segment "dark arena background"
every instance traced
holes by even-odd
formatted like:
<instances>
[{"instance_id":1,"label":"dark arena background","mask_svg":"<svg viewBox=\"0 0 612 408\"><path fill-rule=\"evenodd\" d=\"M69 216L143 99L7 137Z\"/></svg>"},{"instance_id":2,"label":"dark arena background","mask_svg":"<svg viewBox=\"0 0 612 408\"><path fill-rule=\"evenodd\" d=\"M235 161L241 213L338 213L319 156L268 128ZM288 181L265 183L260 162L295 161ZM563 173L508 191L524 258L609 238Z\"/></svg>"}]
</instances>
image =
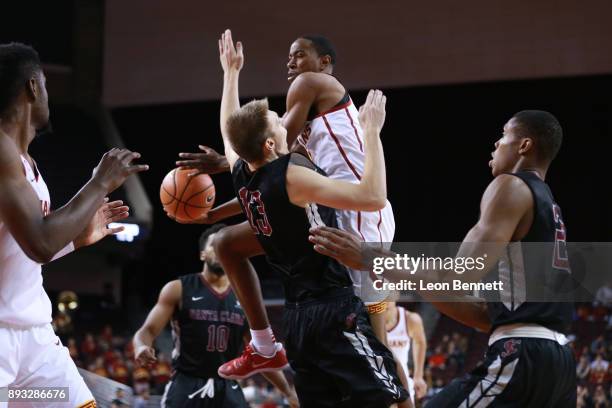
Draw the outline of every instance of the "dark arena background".
<instances>
[{"instance_id":1,"label":"dark arena background","mask_svg":"<svg viewBox=\"0 0 612 408\"><path fill-rule=\"evenodd\" d=\"M79 367L85 370L99 405L157 406L171 372L168 366L172 345L169 326L158 339L159 367L143 368L135 364L131 338L157 300L161 286L180 275L201 271L197 239L206 226L178 224L166 216L160 203L159 188L164 175L173 168L180 152L196 152L199 144L223 151L218 119L222 80L216 41L225 28L231 28L235 39L245 42L245 60L240 89L242 101L268 96L271 108L282 114L285 107L287 53L293 40L303 34L323 34L334 43L339 56L335 75L348 89L357 107L364 102L368 88L381 88L388 97L387 118L382 136L386 162L388 194L396 219L395 242L459 242L478 219L480 197L492 178L487 164L505 122L516 112L526 109L548 110L558 118L564 130L563 146L546 179L562 209L570 242L612 242L610 153L612 149L612 2L599 0L581 4L568 0L536 3L522 0L508 4L479 0L471 2L368 2L364 0L291 4L277 0L249 3L141 0L62 0L43 2L25 1L3 3L0 43L16 41L32 45L40 53L47 77L53 132L35 139L30 150L47 182L54 210L66 203L89 178L102 153L118 144L141 153L150 170L132 178L111 197L123 199L132 207L126 232L43 267L44 285L54 305L54 327ZM592 302L576 304L571 343L578 363L578 407L608 407L612 398L612 288ZM416 406L427 406L427 400L452 379L473 368L482 358L488 337L441 315L428 303L416 302L403 305L422 315L428 344L424 375L429 392ZM283 288L263 257L254 259L275 333L282 333ZM282 396L259 377L242 384L252 407L286 406ZM213 175L218 205L234 197L229 174ZM241 215L227 221L233 224L245 220Z\"/></svg>"}]
</instances>

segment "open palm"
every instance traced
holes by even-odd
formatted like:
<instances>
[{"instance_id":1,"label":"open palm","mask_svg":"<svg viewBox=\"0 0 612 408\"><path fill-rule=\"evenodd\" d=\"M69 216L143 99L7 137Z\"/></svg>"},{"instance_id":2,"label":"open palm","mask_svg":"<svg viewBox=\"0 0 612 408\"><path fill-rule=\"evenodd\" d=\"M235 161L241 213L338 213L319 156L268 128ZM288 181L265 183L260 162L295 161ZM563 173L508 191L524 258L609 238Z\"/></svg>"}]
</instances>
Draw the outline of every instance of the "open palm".
<instances>
[{"instance_id":1,"label":"open palm","mask_svg":"<svg viewBox=\"0 0 612 408\"><path fill-rule=\"evenodd\" d=\"M127 218L129 215L129 207L124 205L122 200L110 202L105 198L105 202L101 205L85 228L74 241L75 247L80 247L94 244L105 237L122 231L124 227L107 228L108 224Z\"/></svg>"}]
</instances>

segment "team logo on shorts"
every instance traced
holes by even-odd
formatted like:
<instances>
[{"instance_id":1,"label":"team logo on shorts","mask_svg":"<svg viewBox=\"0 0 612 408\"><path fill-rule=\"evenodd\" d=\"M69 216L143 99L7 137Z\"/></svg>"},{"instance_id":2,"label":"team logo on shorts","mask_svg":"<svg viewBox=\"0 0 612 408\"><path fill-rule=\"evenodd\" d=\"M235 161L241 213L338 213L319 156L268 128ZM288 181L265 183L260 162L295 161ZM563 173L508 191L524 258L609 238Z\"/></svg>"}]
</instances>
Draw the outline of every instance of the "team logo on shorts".
<instances>
[{"instance_id":1,"label":"team logo on shorts","mask_svg":"<svg viewBox=\"0 0 612 408\"><path fill-rule=\"evenodd\" d=\"M517 346L521 344L521 340L511 339L503 343L504 350L501 354L501 358L505 358L514 354L518 352L518 350Z\"/></svg>"},{"instance_id":2,"label":"team logo on shorts","mask_svg":"<svg viewBox=\"0 0 612 408\"><path fill-rule=\"evenodd\" d=\"M354 328L355 326L356 317L357 317L355 313L351 313L346 317L345 322L345 326L346 330L350 330Z\"/></svg>"}]
</instances>

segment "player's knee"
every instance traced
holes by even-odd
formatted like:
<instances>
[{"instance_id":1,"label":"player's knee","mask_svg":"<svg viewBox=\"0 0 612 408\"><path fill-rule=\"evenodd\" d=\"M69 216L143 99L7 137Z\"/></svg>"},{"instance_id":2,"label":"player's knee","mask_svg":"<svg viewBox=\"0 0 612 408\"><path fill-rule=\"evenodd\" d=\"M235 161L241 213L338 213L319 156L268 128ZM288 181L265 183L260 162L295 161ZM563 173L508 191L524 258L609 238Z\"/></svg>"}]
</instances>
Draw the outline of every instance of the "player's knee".
<instances>
[{"instance_id":1,"label":"player's knee","mask_svg":"<svg viewBox=\"0 0 612 408\"><path fill-rule=\"evenodd\" d=\"M217 256L222 260L234 256L235 252L235 247L234 243L236 242L233 238L234 233L233 232L232 227L226 227L216 232L213 247Z\"/></svg>"}]
</instances>

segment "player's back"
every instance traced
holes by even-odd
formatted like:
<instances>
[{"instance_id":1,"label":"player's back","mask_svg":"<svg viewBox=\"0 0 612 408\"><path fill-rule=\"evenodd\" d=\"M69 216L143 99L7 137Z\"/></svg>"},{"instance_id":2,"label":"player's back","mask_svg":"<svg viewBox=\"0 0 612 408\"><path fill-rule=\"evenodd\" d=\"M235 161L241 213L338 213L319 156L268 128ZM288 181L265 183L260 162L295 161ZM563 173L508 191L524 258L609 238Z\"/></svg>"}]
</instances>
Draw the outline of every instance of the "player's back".
<instances>
[{"instance_id":1,"label":"player's back","mask_svg":"<svg viewBox=\"0 0 612 408\"><path fill-rule=\"evenodd\" d=\"M43 280L41 270L41 265L28 257L11 234L6 224L0 218L0 323L24 327L50 323L52 310L51 303L43 288ZM33 166L21 155L24 174L37 195L40 202L42 215L47 215L50 210L50 196L46 185L35 164Z\"/></svg>"},{"instance_id":2,"label":"player's back","mask_svg":"<svg viewBox=\"0 0 612 408\"><path fill-rule=\"evenodd\" d=\"M497 302L488 302L488 307L494 329L502 325L517 324L536 324L557 332L566 333L572 320L573 304L569 298L571 281L569 263L566 250L566 231L560 208L557 204L548 185L532 172L525 171L512 174L525 182L532 192L534 205L534 215L532 224L526 236L519 242L511 242L499 262L497 270L488 276L488 280L497 280L504 283L504 290L495 295Z\"/></svg>"},{"instance_id":3,"label":"player's back","mask_svg":"<svg viewBox=\"0 0 612 408\"><path fill-rule=\"evenodd\" d=\"M232 175L237 196L254 232L266 253L270 265L281 274L285 288L285 294L288 301L295 302L319 297L338 288L351 287L351 282L347 270L335 260L317 253L308 240L309 227L320 225L337 226L334 209L319 205L311 204L304 208L293 205L289 200L286 188L286 173L288 165L302 165L316 169L308 159L301 155L294 153L279 158L261 167L255 172L251 172L244 161L237 160Z\"/></svg>"},{"instance_id":4,"label":"player's back","mask_svg":"<svg viewBox=\"0 0 612 408\"><path fill-rule=\"evenodd\" d=\"M217 369L220 365L232 359L240 353L243 341L243 337L248 328L245 316L243 311L230 287L223 293L216 292L199 272L179 277L182 288L181 306L176 310L172 320L174 347L172 355L173 368L185 374L202 378L218 378Z\"/></svg>"}]
</instances>

